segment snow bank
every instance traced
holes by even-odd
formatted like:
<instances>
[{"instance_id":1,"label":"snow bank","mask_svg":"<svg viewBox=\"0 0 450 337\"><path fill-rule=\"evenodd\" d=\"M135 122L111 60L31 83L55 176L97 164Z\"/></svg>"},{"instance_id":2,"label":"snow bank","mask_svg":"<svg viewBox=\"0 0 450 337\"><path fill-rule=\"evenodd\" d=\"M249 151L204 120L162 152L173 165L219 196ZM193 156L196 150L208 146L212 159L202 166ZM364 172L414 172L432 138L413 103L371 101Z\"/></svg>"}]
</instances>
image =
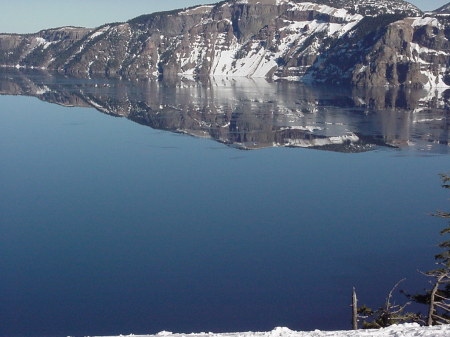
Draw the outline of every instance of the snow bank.
<instances>
[{"instance_id":1,"label":"snow bank","mask_svg":"<svg viewBox=\"0 0 450 337\"><path fill-rule=\"evenodd\" d=\"M221 333L217 334L213 333L172 334L171 332L163 331L155 335L120 335L120 337L207 337L383 337L387 336L398 337L450 337L450 325L437 326L431 327L422 327L414 323L410 324L395 325L382 329L377 330L337 331L323 331L317 330L310 332L293 331L287 328L281 327L276 328L272 331L268 332L252 332L230 333Z\"/></svg>"}]
</instances>

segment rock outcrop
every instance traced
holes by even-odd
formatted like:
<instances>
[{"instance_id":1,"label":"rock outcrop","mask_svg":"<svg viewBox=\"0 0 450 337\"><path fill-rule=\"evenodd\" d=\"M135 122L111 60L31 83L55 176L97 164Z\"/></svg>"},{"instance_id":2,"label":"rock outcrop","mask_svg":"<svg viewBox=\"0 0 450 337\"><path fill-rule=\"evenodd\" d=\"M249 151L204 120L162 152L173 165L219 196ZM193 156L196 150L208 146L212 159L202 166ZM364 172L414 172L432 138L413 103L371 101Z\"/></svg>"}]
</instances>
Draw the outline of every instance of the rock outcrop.
<instances>
[{"instance_id":1,"label":"rock outcrop","mask_svg":"<svg viewBox=\"0 0 450 337\"><path fill-rule=\"evenodd\" d=\"M442 6L434 11L436 13L444 14L445 13L450 13L450 3L447 4Z\"/></svg>"},{"instance_id":2,"label":"rock outcrop","mask_svg":"<svg viewBox=\"0 0 450 337\"><path fill-rule=\"evenodd\" d=\"M42 31L36 34L24 35L0 34L0 64L9 67L43 68L77 76L106 76L166 78L178 76L202 77L209 76L257 77L362 86L444 87L450 84L448 66L450 62L450 21L443 15L425 14L411 4L401 0L312 0L307 2L296 0L229 0L213 5L198 6L186 9L140 16L125 23L108 24L95 29L67 27Z\"/></svg>"}]
</instances>

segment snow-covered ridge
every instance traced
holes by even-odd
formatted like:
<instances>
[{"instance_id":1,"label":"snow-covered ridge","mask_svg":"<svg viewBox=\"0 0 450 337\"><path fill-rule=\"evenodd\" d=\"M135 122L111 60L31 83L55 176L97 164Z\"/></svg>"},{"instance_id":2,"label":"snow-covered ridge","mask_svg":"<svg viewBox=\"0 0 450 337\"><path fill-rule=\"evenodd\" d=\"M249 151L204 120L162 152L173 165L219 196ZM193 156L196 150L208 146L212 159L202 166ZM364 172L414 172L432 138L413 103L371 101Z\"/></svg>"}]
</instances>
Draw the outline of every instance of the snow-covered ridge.
<instances>
[{"instance_id":1,"label":"snow-covered ridge","mask_svg":"<svg viewBox=\"0 0 450 337\"><path fill-rule=\"evenodd\" d=\"M435 10L435 12L442 13L450 13L450 3L447 3L447 4Z\"/></svg>"},{"instance_id":2,"label":"snow-covered ridge","mask_svg":"<svg viewBox=\"0 0 450 337\"><path fill-rule=\"evenodd\" d=\"M443 27L443 25L439 23L439 21L437 18L433 17L416 17L418 18L413 18L412 25L413 27L429 25L435 27L442 29Z\"/></svg>"},{"instance_id":3,"label":"snow-covered ridge","mask_svg":"<svg viewBox=\"0 0 450 337\"><path fill-rule=\"evenodd\" d=\"M405 324L403 325L394 325L387 328L376 330L336 331L323 331L317 330L310 332L295 331L282 327L276 328L272 331L268 332L252 332L230 333L221 333L217 334L213 333L174 334L170 332L163 331L155 335L120 335L120 337L446 337L450 336L450 326L448 325L428 327L421 327L417 324Z\"/></svg>"},{"instance_id":4,"label":"snow-covered ridge","mask_svg":"<svg viewBox=\"0 0 450 337\"><path fill-rule=\"evenodd\" d=\"M332 16L332 17L341 18L347 21L360 20L364 17L358 14L350 14L349 11L343 8L339 8L331 7L327 5L310 2L304 2L298 3L290 1L285 2L290 5L292 11L313 11L321 13Z\"/></svg>"},{"instance_id":5,"label":"snow-covered ridge","mask_svg":"<svg viewBox=\"0 0 450 337\"><path fill-rule=\"evenodd\" d=\"M280 18L283 27L279 28L283 34L274 37L272 42L278 48L270 50L261 46L260 41L245 42L239 41L235 36L230 42L230 37L225 33L218 35L215 41L211 41L201 36L197 36L191 43L192 50L188 53L179 55L182 68L180 75L189 76L195 75L198 71L199 64L207 62L212 64L209 75L216 76L235 76L259 78L267 77L278 68L277 60L293 53L293 47L300 48L312 35L322 33L326 36L342 36L353 28L364 17L358 14L350 14L347 10L334 8L329 6L310 2L297 3L289 0L270 0L262 3L267 4L287 5L288 11L297 13L308 12L321 13L334 18L336 22L326 22L321 19L305 20L295 20L291 21ZM289 68L292 76L300 76L305 73L303 67L293 66ZM249 4L248 0L239 0L238 4ZM315 47L311 46L309 51L313 52ZM237 59L235 55L246 55ZM214 53L207 53L212 47ZM203 24L211 23L207 20Z\"/></svg>"},{"instance_id":6,"label":"snow-covered ridge","mask_svg":"<svg viewBox=\"0 0 450 337\"><path fill-rule=\"evenodd\" d=\"M406 13L410 15L418 15L422 13L419 8L406 1L400 0L316 0L316 1L327 4L334 7L341 8L345 8L356 12L363 15L377 15L377 13L391 14Z\"/></svg>"},{"instance_id":7,"label":"snow-covered ridge","mask_svg":"<svg viewBox=\"0 0 450 337\"><path fill-rule=\"evenodd\" d=\"M194 7L178 13L178 15L186 15L203 14L207 14L211 12L212 8L214 8L214 5L204 5L200 6Z\"/></svg>"},{"instance_id":8,"label":"snow-covered ridge","mask_svg":"<svg viewBox=\"0 0 450 337\"><path fill-rule=\"evenodd\" d=\"M377 15L377 13L394 14L404 12L412 14L421 14L421 11L417 7L406 1L400 0L309 0L316 5L323 5L335 8L340 8L364 15ZM235 4L258 5L301 5L309 1L307 0L236 0L234 1L229 1L227 5Z\"/></svg>"},{"instance_id":9,"label":"snow-covered ridge","mask_svg":"<svg viewBox=\"0 0 450 337\"><path fill-rule=\"evenodd\" d=\"M0 35L0 65L9 67L44 68L71 74L90 76L95 74L153 78L175 76L189 77L212 76L263 78L309 82L343 83L367 86L412 86L441 87L450 81L450 71L447 66L450 56L445 32L450 23L436 15L425 16L411 4L401 0L231 0L212 5L202 5L182 10L142 16L124 23L106 25L93 30L77 31L73 29L58 32L49 30L26 36L10 36ZM403 16L373 18L394 13L402 15L406 13L412 16L399 21L399 30L386 33L392 22ZM381 40L384 47L382 53L379 47ZM408 61L414 62L414 66L407 66ZM374 36L369 39L365 37L370 33Z\"/></svg>"}]
</instances>

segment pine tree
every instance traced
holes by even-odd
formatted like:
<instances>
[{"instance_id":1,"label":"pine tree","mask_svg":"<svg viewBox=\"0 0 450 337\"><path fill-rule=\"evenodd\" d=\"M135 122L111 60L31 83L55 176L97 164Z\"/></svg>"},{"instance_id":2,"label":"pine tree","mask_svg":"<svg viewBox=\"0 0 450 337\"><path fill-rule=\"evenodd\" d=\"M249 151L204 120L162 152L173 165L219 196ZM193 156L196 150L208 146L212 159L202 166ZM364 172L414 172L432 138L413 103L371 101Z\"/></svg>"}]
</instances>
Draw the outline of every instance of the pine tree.
<instances>
[{"instance_id":1,"label":"pine tree","mask_svg":"<svg viewBox=\"0 0 450 337\"><path fill-rule=\"evenodd\" d=\"M414 295L406 294L407 297L414 301L428 306L428 316L424 317L418 314L407 312L405 310L409 303L402 305L398 305L391 302L393 293L401 281L395 285L389 294L386 299L385 305L377 310L373 310L365 306L359 307L357 312L353 311L353 327L358 329L358 319L363 318L363 328L382 328L394 324L409 322L420 322L429 325L450 324L450 240L447 239L438 245L442 250L439 254L435 255L435 261L439 268L423 273L421 273L433 279L430 282L432 286L431 289L425 290L425 294L418 294ZM443 182L442 187L446 189L450 189L450 176L443 174L441 177ZM450 219L450 212L439 211L431 215L439 218ZM450 234L450 220L447 226L441 231L441 235L445 236ZM355 290L353 293L353 307L357 306Z\"/></svg>"},{"instance_id":2,"label":"pine tree","mask_svg":"<svg viewBox=\"0 0 450 337\"><path fill-rule=\"evenodd\" d=\"M416 302L428 305L428 314L426 318L426 325L450 324L450 241L448 239L439 244L439 246L443 251L435 256L435 260L438 268L427 272L423 274L433 279L430 282L433 288L426 290L425 294L410 295L408 296ZM450 176L446 175L441 175L443 184L442 188L450 189ZM441 211L437 211L433 216L446 219L450 219L450 213ZM444 236L450 234L450 220L448 224L440 233Z\"/></svg>"},{"instance_id":3,"label":"pine tree","mask_svg":"<svg viewBox=\"0 0 450 337\"><path fill-rule=\"evenodd\" d=\"M363 329L375 329L384 328L396 324L400 324L410 322L417 322L421 319L418 314L406 311L406 308L410 305L410 301L402 305L393 303L393 294L399 285L399 284L405 280L401 280L391 290L386 298L384 306L376 310L373 310L364 305L358 308L358 317L363 319Z\"/></svg>"}]
</instances>

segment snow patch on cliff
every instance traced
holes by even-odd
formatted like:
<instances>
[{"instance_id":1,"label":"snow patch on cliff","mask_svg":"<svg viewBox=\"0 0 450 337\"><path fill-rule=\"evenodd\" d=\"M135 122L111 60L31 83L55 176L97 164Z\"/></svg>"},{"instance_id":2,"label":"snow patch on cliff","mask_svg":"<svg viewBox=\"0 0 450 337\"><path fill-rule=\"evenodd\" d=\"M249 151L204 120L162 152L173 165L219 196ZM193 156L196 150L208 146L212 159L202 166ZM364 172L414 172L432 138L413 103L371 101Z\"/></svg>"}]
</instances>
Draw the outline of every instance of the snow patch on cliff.
<instances>
[{"instance_id":1,"label":"snow patch on cliff","mask_svg":"<svg viewBox=\"0 0 450 337\"><path fill-rule=\"evenodd\" d=\"M186 10L178 13L178 15L186 15L205 14L209 14L214 6L215 5L201 5L203 6L199 6L192 8Z\"/></svg>"},{"instance_id":2,"label":"snow patch on cliff","mask_svg":"<svg viewBox=\"0 0 450 337\"><path fill-rule=\"evenodd\" d=\"M363 17L357 14L350 14L346 9L338 9L324 5L319 5L311 2L297 3L286 0L271 1L277 5L284 4L290 6L289 11L308 12L313 11L335 17L337 22L325 22L319 19L292 21L283 20L285 26L278 30L283 34L275 37L271 48L257 40L245 42L239 42L235 36L224 33L219 34L213 42L201 36L196 36L191 46L191 52L179 56L179 62L182 66L181 75L188 76L194 75L201 65L205 63L212 64L208 73L212 76L227 76L260 78L269 77L274 71L280 67L279 60L294 54L297 50L304 49L311 53L317 53L318 44L308 42L315 34L322 33L326 36L340 37L352 29ZM299 80L299 75L306 71L297 67L291 70L298 73L284 78ZM238 4L249 4L248 0L239 0ZM269 4L267 0L264 4Z\"/></svg>"},{"instance_id":3,"label":"snow patch on cliff","mask_svg":"<svg viewBox=\"0 0 450 337\"><path fill-rule=\"evenodd\" d=\"M439 28L442 28L442 26L436 18L432 17L417 17L419 18L414 18L412 24L413 27L429 25L432 26Z\"/></svg>"}]
</instances>

